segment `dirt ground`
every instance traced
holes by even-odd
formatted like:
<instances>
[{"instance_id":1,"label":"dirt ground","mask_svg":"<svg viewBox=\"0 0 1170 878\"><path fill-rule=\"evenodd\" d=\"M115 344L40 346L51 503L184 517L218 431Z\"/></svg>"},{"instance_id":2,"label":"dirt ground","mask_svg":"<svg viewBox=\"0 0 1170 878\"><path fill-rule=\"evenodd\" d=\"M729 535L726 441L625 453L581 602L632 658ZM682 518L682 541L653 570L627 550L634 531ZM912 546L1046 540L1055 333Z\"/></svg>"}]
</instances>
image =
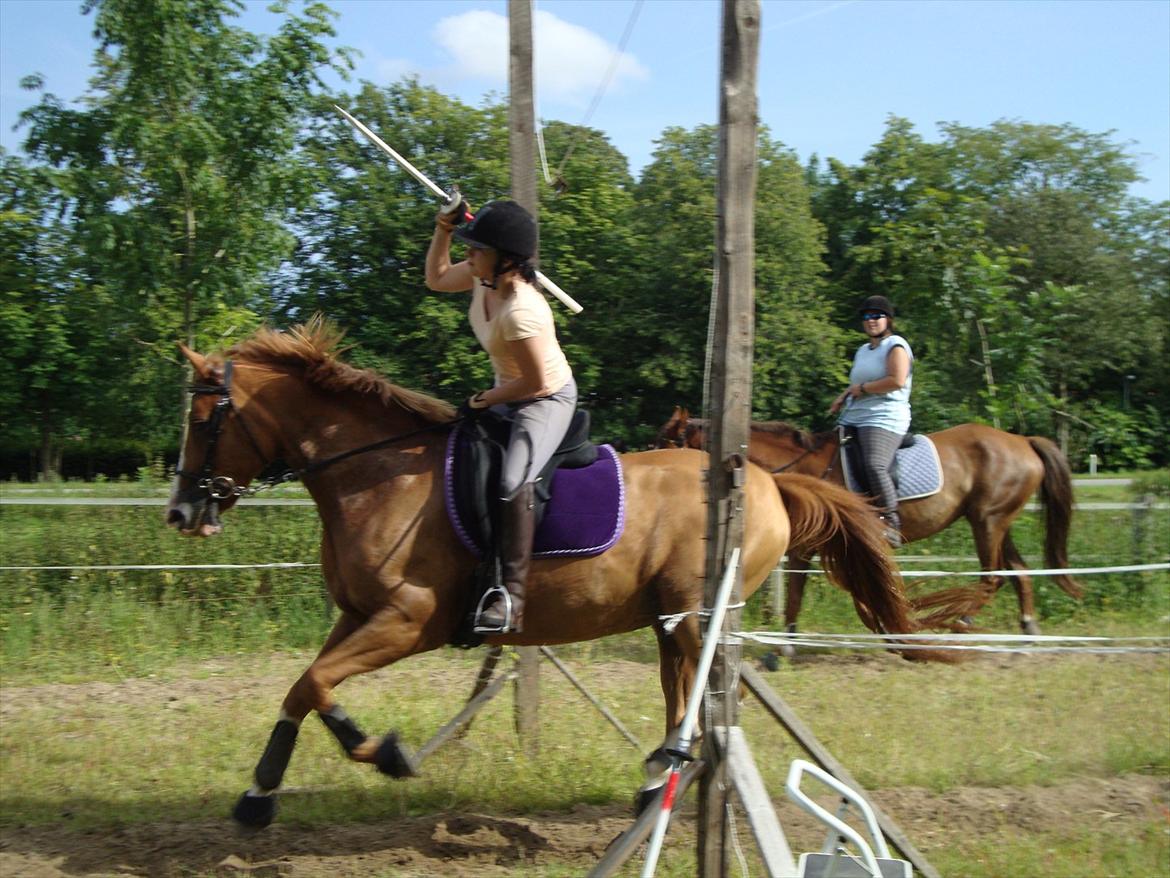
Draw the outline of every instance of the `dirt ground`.
<instances>
[{"instance_id":1,"label":"dirt ground","mask_svg":"<svg viewBox=\"0 0 1170 878\"><path fill-rule=\"evenodd\" d=\"M418 876L522 876L533 866L557 864L584 874L599 861L608 843L632 823L628 808L582 806L569 813L504 816L468 813L434 815L373 826L338 826L312 833L280 823L246 837L223 820L145 825L79 834L51 826L0 832L0 875L15 878L188 875L193 874L295 878L385 875ZM1146 823L1159 811L1164 815L1170 784L1144 775L1109 780L1085 779L1052 787L958 788L939 796L917 788L885 789L874 796L919 847L945 843L945 836L993 834L1007 824L1028 831L1062 831L1081 824L1109 822L1118 832ZM777 813L792 841L816 832L801 812L782 802ZM693 844L693 807L686 808L671 831L671 844Z\"/></svg>"},{"instance_id":2,"label":"dirt ground","mask_svg":"<svg viewBox=\"0 0 1170 878\"><path fill-rule=\"evenodd\" d=\"M587 874L613 839L632 824L628 806L581 806L570 812L525 814L441 813L375 825L341 825L311 830L279 821L261 832L244 834L225 818L183 823L165 822L83 832L52 825L0 829L0 876L7 878L69 878L105 876L240 876L302 878L349 876L507 876L528 874L535 867L559 867L570 874ZM889 788L871 792L872 799L890 814L920 850L942 847L961 836L993 836L1008 825L1029 833L1062 832L1079 827L1108 825L1121 835L1169 817L1170 781L1132 774L1118 779L1078 778L1050 787L954 788L940 795L921 788ZM148 681L6 688L0 701L0 724L26 706L51 702L59 705L90 698L133 704L157 697L157 686ZM168 682L168 692L182 701L216 700L239 693L240 681L212 677ZM778 814L794 850L818 849L825 830L789 803L778 802ZM669 844L694 846L694 809L692 795L671 829ZM271 681L256 680L246 685L271 686Z\"/></svg>"}]
</instances>

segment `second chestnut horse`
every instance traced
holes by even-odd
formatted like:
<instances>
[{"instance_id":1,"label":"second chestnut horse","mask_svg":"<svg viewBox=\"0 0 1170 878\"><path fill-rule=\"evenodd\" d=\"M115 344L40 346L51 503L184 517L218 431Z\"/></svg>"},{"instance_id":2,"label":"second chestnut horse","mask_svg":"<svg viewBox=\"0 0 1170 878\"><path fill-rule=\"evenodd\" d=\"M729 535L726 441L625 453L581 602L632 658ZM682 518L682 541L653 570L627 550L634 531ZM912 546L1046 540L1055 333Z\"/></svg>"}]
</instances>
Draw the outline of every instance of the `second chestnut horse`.
<instances>
[{"instance_id":1,"label":"second chestnut horse","mask_svg":"<svg viewBox=\"0 0 1170 878\"><path fill-rule=\"evenodd\" d=\"M941 491L930 496L901 502L899 509L905 543L929 537L964 517L971 528L982 571L1028 569L1011 537L1010 527L1037 491L1045 510L1045 561L1050 568L1067 568L1067 543L1073 506L1070 468L1057 446L1045 437L1016 435L985 425L970 423L928 434L937 450L944 477ZM750 460L774 473L803 473L843 484L842 469L837 463L840 446L837 431L811 433L779 421L752 423L748 453ZM1027 634L1038 634L1031 577L1024 575L983 577L980 588L965 590L972 596L963 614L966 623L990 600L1007 579L1011 579L1018 595L1021 629ZM658 433L657 446L703 448L706 421L690 417L687 409L678 406ZM785 623L794 632L801 605L806 575L795 571L787 577ZM914 600L916 607L927 611L938 602L952 610L954 590ZM1081 587L1072 577L1061 573L1052 578L1069 596L1081 597ZM808 557L790 554L790 564L797 570L807 569ZM944 621L927 617L924 623Z\"/></svg>"}]
</instances>

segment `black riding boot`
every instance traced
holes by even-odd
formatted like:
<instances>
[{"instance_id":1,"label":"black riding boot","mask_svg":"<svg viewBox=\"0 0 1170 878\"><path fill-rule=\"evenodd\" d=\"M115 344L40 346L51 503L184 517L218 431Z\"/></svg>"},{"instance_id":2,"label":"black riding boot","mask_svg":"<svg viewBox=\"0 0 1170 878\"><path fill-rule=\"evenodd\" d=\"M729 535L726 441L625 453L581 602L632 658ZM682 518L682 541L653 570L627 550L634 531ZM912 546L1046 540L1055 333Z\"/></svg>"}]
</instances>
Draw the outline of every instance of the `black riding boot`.
<instances>
[{"instance_id":1,"label":"black riding boot","mask_svg":"<svg viewBox=\"0 0 1170 878\"><path fill-rule=\"evenodd\" d=\"M502 503L500 553L505 593L498 589L488 595L488 603L480 614L476 624L476 631L503 633L518 633L522 631L526 581L530 563L535 527L534 505L533 501L534 483L526 483L509 499Z\"/></svg>"},{"instance_id":2,"label":"black riding boot","mask_svg":"<svg viewBox=\"0 0 1170 878\"><path fill-rule=\"evenodd\" d=\"M885 526L885 538L892 548L900 548L903 544L903 538L901 532L900 516L895 508L883 512L879 515Z\"/></svg>"}]
</instances>

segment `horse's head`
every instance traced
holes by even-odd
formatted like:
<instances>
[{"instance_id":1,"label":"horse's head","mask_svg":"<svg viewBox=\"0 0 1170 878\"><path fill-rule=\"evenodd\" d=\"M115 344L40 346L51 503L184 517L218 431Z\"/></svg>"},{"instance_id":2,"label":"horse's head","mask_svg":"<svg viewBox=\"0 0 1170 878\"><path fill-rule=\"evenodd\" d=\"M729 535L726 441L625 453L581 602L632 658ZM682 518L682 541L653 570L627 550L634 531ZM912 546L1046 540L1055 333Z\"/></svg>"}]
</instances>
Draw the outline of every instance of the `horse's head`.
<instances>
[{"instance_id":1,"label":"horse's head","mask_svg":"<svg viewBox=\"0 0 1170 878\"><path fill-rule=\"evenodd\" d=\"M656 448L702 448L701 428L689 418L689 411L685 408L676 406L671 417L659 430L654 446Z\"/></svg>"},{"instance_id":2,"label":"horse's head","mask_svg":"<svg viewBox=\"0 0 1170 878\"><path fill-rule=\"evenodd\" d=\"M244 420L233 398L233 371L231 361L214 361L180 345L181 350L194 367L194 381L190 388L192 402L188 417L186 437L166 514L167 524L176 527L185 535L209 536L222 531L219 514L233 505L249 483L263 468L267 459Z\"/></svg>"}]
</instances>

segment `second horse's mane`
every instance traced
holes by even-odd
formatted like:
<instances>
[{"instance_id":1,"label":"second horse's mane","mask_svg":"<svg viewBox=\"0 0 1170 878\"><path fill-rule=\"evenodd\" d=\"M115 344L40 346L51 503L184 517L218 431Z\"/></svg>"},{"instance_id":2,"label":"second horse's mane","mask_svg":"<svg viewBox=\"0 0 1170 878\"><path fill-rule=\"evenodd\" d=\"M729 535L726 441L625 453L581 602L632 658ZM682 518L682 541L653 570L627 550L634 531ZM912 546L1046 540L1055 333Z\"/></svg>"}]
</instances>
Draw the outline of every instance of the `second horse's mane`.
<instances>
[{"instance_id":1,"label":"second horse's mane","mask_svg":"<svg viewBox=\"0 0 1170 878\"><path fill-rule=\"evenodd\" d=\"M781 439L790 441L802 449L808 451L815 451L822 447L827 440L833 436L832 432L818 433L809 432L782 421L751 421L751 432L769 434ZM708 419L688 418L687 423L688 428L692 426L705 432L709 425Z\"/></svg>"}]
</instances>

